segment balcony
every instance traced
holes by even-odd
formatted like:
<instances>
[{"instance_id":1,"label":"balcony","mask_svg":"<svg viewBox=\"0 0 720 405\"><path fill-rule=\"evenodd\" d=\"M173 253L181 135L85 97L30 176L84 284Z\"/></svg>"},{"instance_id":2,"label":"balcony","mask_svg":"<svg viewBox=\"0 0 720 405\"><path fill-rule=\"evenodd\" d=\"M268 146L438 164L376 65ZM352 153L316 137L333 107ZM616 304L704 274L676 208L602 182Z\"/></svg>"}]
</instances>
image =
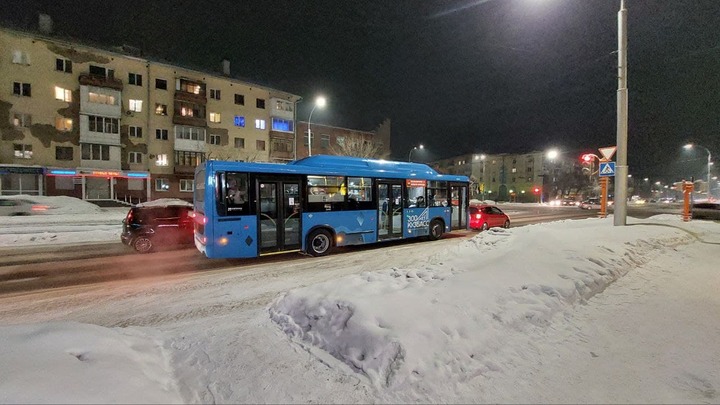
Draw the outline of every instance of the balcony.
<instances>
[{"instance_id":1,"label":"balcony","mask_svg":"<svg viewBox=\"0 0 720 405\"><path fill-rule=\"evenodd\" d=\"M196 166L186 165L175 165L174 168L174 174L194 174Z\"/></svg>"},{"instance_id":2,"label":"balcony","mask_svg":"<svg viewBox=\"0 0 720 405\"><path fill-rule=\"evenodd\" d=\"M174 93L174 100L205 105L207 104L207 99L206 94L203 90L198 94L193 93L179 90Z\"/></svg>"},{"instance_id":3,"label":"balcony","mask_svg":"<svg viewBox=\"0 0 720 405\"><path fill-rule=\"evenodd\" d=\"M79 82L81 85L101 87L111 88L120 91L123 89L123 84L121 80L113 78L102 76L97 75L93 75L89 73L83 73L79 75Z\"/></svg>"},{"instance_id":4,"label":"balcony","mask_svg":"<svg viewBox=\"0 0 720 405\"><path fill-rule=\"evenodd\" d=\"M175 114L173 117L173 123L178 125L198 127L207 127L207 122L206 118L202 117L188 116L183 116L179 114Z\"/></svg>"}]
</instances>

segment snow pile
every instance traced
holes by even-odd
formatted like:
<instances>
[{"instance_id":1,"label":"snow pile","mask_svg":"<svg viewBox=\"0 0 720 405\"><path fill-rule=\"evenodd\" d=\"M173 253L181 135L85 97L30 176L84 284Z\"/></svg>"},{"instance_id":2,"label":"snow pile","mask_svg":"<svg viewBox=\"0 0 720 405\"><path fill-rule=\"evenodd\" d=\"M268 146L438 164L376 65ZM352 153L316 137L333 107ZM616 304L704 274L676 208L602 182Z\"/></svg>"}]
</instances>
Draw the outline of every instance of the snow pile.
<instances>
[{"instance_id":1,"label":"snow pile","mask_svg":"<svg viewBox=\"0 0 720 405\"><path fill-rule=\"evenodd\" d=\"M99 213L103 212L102 208L94 204L74 197L64 196L44 196L22 195L16 195L14 196L3 196L3 198L19 199L31 201L35 204L47 206L48 209L39 213L46 215L86 214Z\"/></svg>"},{"instance_id":2,"label":"snow pile","mask_svg":"<svg viewBox=\"0 0 720 405\"><path fill-rule=\"evenodd\" d=\"M46 403L70 403L74 402L97 403L183 403L167 357L160 342L132 328L109 328L72 322L0 326L0 334L3 338L3 345L14 350L0 350L0 363L7 366L0 367L0 403L38 403L40 398ZM27 381L36 382L29 391ZM23 363L23 367L7 367Z\"/></svg>"},{"instance_id":3,"label":"snow pile","mask_svg":"<svg viewBox=\"0 0 720 405\"><path fill-rule=\"evenodd\" d=\"M274 302L269 309L271 319L288 335L311 352L321 349L366 377L378 388L390 388L396 393L424 391L432 392L431 401L441 401L445 392L455 396L454 383L502 369L497 362L505 358L499 354L505 349L507 336L523 336L523 331L548 324L551 318L602 291L611 283L651 259L659 250L694 241L693 235L671 225L649 233L645 226L613 228L611 220L598 220L568 221L483 233L430 261L424 268L379 270L289 291ZM393 398L400 401L411 400L412 396ZM433 376L432 387L427 387L429 375Z\"/></svg>"}]
</instances>

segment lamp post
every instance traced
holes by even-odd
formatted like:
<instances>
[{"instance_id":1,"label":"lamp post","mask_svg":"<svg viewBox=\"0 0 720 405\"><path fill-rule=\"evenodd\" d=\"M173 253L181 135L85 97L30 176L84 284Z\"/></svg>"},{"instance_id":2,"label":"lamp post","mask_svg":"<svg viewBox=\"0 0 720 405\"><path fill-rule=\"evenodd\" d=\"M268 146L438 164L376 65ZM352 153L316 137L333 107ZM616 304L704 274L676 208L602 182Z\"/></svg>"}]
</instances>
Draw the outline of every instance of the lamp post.
<instances>
[{"instance_id":1,"label":"lamp post","mask_svg":"<svg viewBox=\"0 0 720 405\"><path fill-rule=\"evenodd\" d=\"M479 155L475 155L473 159L482 161L482 190L481 197L484 202L485 199L486 177L485 169L486 171L486 160L487 156L485 154L481 154Z\"/></svg>"},{"instance_id":2,"label":"lamp post","mask_svg":"<svg viewBox=\"0 0 720 405\"><path fill-rule=\"evenodd\" d=\"M556 160L559 155L558 149L551 149L546 152L546 157L551 164L549 165L550 171L551 176L549 186L549 193L556 193L555 181L556 169L557 169L556 164ZM550 201L550 194L548 194L548 201ZM545 193L545 188L544 186L542 192ZM544 201L541 195L541 203Z\"/></svg>"},{"instance_id":3,"label":"lamp post","mask_svg":"<svg viewBox=\"0 0 720 405\"><path fill-rule=\"evenodd\" d=\"M421 145L415 146L410 150L410 151L408 155L408 162L411 162L411 158L412 154L413 151L419 149L424 149L424 145L423 144L419 144Z\"/></svg>"},{"instance_id":4,"label":"lamp post","mask_svg":"<svg viewBox=\"0 0 720 405\"><path fill-rule=\"evenodd\" d=\"M711 153L708 148L701 145L695 145L690 143L685 145L684 144L684 148L688 150L692 149L695 146L697 146L704 149L708 153L707 160L707 179L708 191L707 189L708 201L711 197L711 165L712 167Z\"/></svg>"},{"instance_id":5,"label":"lamp post","mask_svg":"<svg viewBox=\"0 0 720 405\"><path fill-rule=\"evenodd\" d=\"M311 118L313 113L317 107L324 108L326 104L326 100L325 97L321 96L317 97L309 115L308 122L308 156L312 156L312 143L311 122Z\"/></svg>"},{"instance_id":6,"label":"lamp post","mask_svg":"<svg viewBox=\"0 0 720 405\"><path fill-rule=\"evenodd\" d=\"M627 214L627 181L625 181L629 172L627 164L628 120L628 98L627 75L627 10L625 6L625 0L621 0L620 7L618 14L618 63L617 118L617 145L616 179L620 179L620 181L615 181L615 189L613 222L614 226L625 226Z\"/></svg>"}]
</instances>

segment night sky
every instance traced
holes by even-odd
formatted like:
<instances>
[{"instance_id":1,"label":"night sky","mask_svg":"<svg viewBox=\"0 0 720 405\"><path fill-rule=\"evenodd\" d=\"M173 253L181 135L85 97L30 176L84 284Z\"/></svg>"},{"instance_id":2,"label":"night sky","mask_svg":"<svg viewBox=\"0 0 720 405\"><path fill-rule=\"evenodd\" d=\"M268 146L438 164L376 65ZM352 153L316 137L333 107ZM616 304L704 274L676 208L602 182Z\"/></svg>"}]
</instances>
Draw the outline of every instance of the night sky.
<instances>
[{"instance_id":1,"label":"night sky","mask_svg":"<svg viewBox=\"0 0 720 405\"><path fill-rule=\"evenodd\" d=\"M555 147L570 156L616 144L617 14L621 0L393 0L249 1L245 0L173 1L2 0L0 20L17 28L36 28L37 12L50 13L57 34L108 45L128 44L143 49L146 56L205 70L218 70L222 59L229 58L233 76L303 96L305 100L298 106L298 119L306 120L316 94L328 97L327 109L313 113L313 122L366 130L374 129L384 118L391 118L393 158L405 160L412 146L422 143L427 149L413 156L426 161L471 152L519 153ZM706 161L705 151L694 155L680 148L690 140L711 149L714 158L720 157L720 0L626 0L628 11L630 115L628 153L630 173L640 177L678 177L693 169L699 175Z\"/></svg>"}]
</instances>

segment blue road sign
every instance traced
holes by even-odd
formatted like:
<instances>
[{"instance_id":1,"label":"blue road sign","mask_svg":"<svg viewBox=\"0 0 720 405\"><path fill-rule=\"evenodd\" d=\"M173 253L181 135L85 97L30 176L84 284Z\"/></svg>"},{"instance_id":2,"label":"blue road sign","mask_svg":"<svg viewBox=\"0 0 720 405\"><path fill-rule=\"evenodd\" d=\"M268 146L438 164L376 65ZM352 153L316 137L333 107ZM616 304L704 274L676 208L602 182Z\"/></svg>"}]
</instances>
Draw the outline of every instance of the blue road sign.
<instances>
[{"instance_id":1,"label":"blue road sign","mask_svg":"<svg viewBox=\"0 0 720 405\"><path fill-rule=\"evenodd\" d=\"M610 177L611 176L615 176L615 162L609 161L611 162L601 162L599 166L599 176L603 177L606 176Z\"/></svg>"}]
</instances>

